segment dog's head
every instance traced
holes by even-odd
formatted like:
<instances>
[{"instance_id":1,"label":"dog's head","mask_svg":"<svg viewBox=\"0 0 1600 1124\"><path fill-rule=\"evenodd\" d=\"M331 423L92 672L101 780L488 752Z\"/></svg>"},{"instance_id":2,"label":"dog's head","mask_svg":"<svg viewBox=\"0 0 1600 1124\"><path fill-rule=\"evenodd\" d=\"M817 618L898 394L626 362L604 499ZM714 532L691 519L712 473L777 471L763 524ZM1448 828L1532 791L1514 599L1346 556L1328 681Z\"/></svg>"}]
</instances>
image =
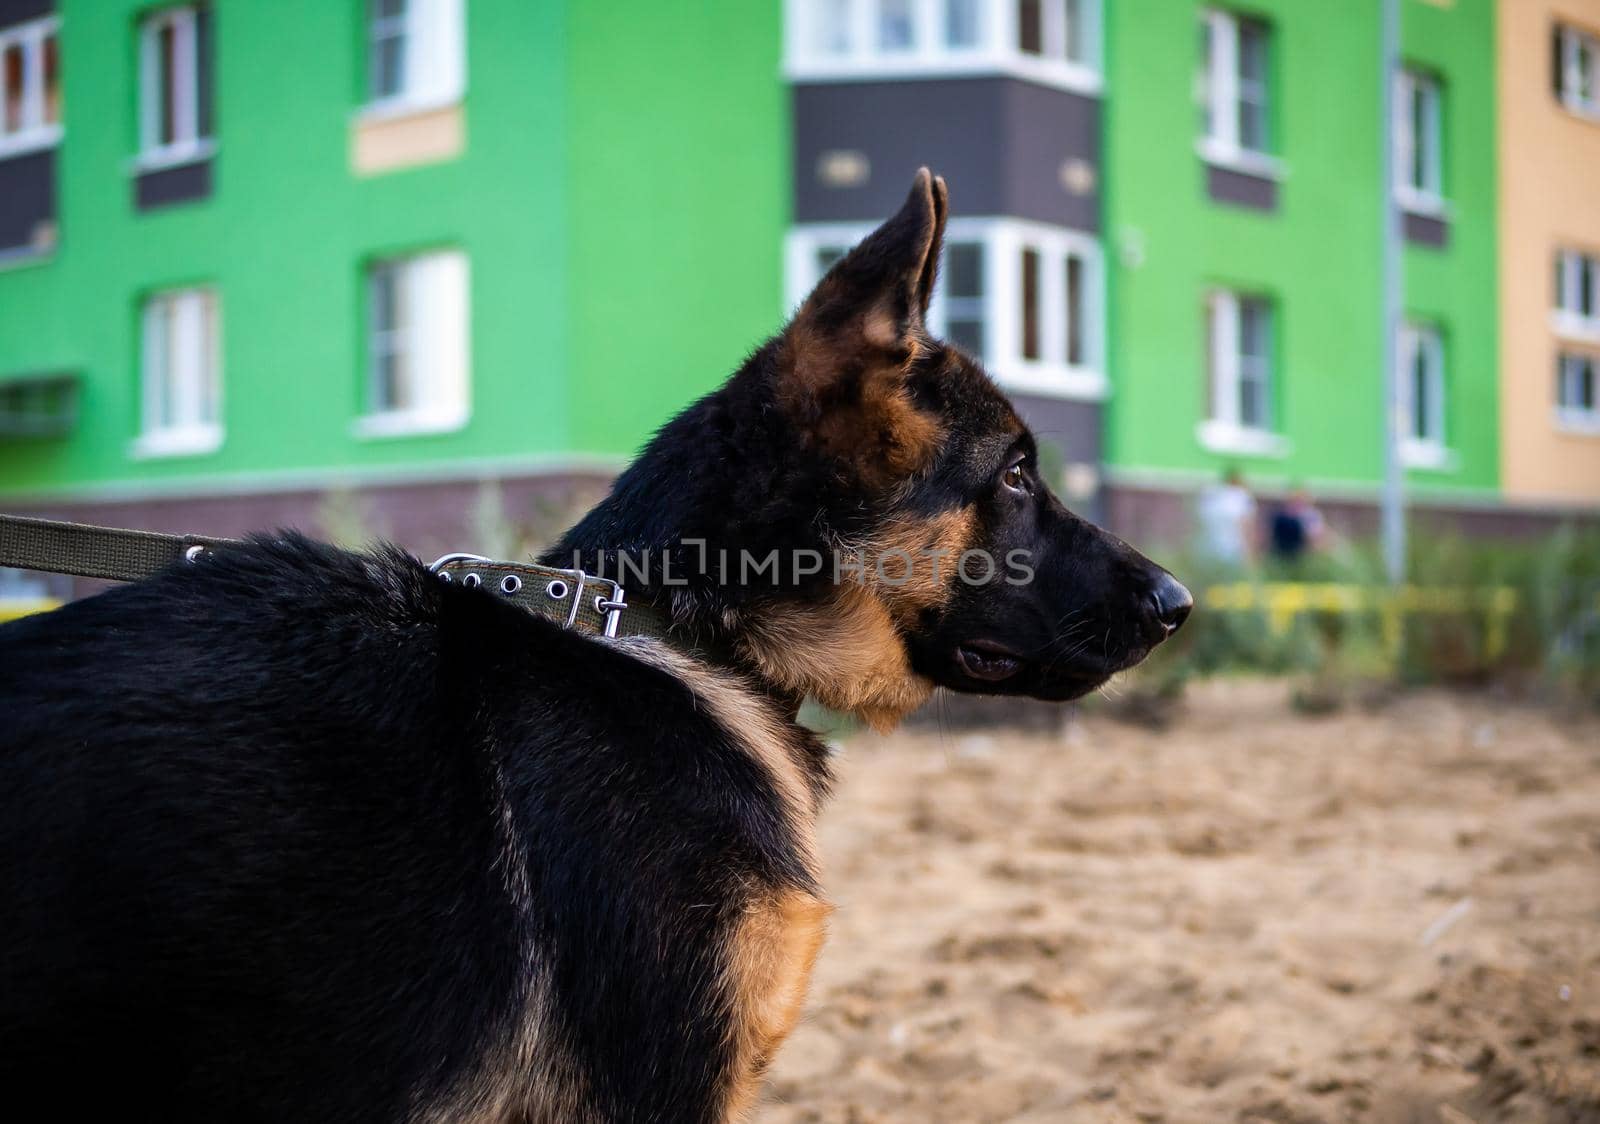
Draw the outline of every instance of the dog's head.
<instances>
[{"instance_id":1,"label":"dog's head","mask_svg":"<svg viewBox=\"0 0 1600 1124\"><path fill-rule=\"evenodd\" d=\"M1034 437L976 359L927 333L925 318L934 285L947 209L945 183L923 170L900 211L833 266L781 335L757 352L730 383L666 426L604 504L557 548L582 559L590 546L626 549L704 540L699 559L723 557L721 574L688 564L680 590L654 590L691 631L710 631L772 683L887 726L920 703L934 684L962 691L1066 699L1082 695L1139 661L1184 622L1193 601L1168 572L1062 506L1041 472ZM727 555L781 559L775 582L726 565ZM819 555L820 566L790 566L798 554Z\"/></svg>"}]
</instances>

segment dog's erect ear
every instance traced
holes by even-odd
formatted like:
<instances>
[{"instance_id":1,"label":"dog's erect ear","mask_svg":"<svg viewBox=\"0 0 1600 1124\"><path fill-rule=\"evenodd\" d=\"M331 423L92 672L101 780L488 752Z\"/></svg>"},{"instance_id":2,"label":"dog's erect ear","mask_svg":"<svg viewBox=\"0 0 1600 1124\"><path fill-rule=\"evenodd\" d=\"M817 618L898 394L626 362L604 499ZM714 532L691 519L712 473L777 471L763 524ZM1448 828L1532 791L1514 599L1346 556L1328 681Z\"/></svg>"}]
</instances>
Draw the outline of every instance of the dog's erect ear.
<instances>
[{"instance_id":1,"label":"dog's erect ear","mask_svg":"<svg viewBox=\"0 0 1600 1124\"><path fill-rule=\"evenodd\" d=\"M939 439L938 421L914 408L903 379L924 347L924 318L933 292L948 207L945 182L922 167L902 208L838 262L806 300L785 334L779 388L781 401L826 451L851 461L868 477L904 475L928 459Z\"/></svg>"}]
</instances>

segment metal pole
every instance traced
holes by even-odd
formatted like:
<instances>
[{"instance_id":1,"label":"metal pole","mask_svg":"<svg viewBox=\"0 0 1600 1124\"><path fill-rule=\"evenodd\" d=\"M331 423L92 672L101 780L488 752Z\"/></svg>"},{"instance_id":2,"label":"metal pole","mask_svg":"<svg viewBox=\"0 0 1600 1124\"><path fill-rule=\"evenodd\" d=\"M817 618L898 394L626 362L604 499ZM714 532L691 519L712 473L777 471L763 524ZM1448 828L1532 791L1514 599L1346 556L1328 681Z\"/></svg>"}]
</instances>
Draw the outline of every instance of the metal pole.
<instances>
[{"instance_id":1,"label":"metal pole","mask_svg":"<svg viewBox=\"0 0 1600 1124\"><path fill-rule=\"evenodd\" d=\"M1399 63L1399 0L1380 0L1380 166L1381 268L1380 294L1382 334L1384 470L1381 504L1381 539L1386 572L1391 584L1398 584L1405 576L1406 554L1404 476L1400 453L1403 418L1398 348L1403 292L1401 261L1401 217L1394 188L1396 178L1394 134L1396 81Z\"/></svg>"}]
</instances>

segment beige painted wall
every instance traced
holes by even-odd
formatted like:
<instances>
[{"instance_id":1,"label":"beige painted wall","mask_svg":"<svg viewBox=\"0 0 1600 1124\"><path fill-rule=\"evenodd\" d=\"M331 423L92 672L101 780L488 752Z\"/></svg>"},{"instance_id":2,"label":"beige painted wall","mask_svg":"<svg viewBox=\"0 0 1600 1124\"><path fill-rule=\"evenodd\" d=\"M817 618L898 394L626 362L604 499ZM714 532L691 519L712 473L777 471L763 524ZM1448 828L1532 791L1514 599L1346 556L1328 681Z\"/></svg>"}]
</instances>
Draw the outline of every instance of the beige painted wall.
<instances>
[{"instance_id":1,"label":"beige painted wall","mask_svg":"<svg viewBox=\"0 0 1600 1124\"><path fill-rule=\"evenodd\" d=\"M1498 11L1500 187L1501 381L1502 483L1508 498L1527 502L1600 500L1600 436L1561 432L1554 422L1557 340L1552 324L1554 253L1563 246L1600 254L1600 122L1574 116L1558 103L1552 89L1551 39L1556 21L1600 35L1600 0L1500 0ZM1600 346L1591 345L1585 349L1600 354Z\"/></svg>"}]
</instances>

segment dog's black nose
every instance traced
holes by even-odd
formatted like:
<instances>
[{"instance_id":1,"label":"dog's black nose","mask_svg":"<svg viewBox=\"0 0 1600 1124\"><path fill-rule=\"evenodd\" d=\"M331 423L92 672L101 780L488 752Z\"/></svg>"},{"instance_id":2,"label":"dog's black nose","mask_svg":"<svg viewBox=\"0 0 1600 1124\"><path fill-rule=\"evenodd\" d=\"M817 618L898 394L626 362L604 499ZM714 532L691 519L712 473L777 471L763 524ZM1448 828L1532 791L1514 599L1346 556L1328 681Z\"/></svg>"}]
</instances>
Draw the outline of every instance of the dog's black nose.
<instances>
[{"instance_id":1,"label":"dog's black nose","mask_svg":"<svg viewBox=\"0 0 1600 1124\"><path fill-rule=\"evenodd\" d=\"M1193 598L1189 590L1169 574L1163 572L1149 596L1156 620L1168 635L1177 631L1188 617L1193 607Z\"/></svg>"}]
</instances>

